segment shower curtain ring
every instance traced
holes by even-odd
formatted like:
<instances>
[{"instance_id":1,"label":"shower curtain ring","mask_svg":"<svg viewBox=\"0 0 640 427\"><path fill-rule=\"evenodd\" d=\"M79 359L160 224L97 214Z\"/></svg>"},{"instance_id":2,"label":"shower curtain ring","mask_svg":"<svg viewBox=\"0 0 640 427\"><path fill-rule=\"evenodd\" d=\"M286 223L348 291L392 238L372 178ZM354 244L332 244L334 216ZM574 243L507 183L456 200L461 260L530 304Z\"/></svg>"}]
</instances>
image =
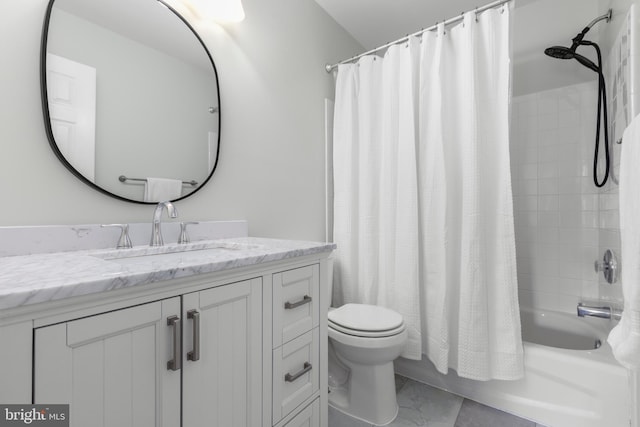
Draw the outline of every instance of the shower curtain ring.
<instances>
[{"instance_id":1,"label":"shower curtain ring","mask_svg":"<svg viewBox=\"0 0 640 427\"><path fill-rule=\"evenodd\" d=\"M478 22L478 9L476 6L475 11L475 22Z\"/></svg>"}]
</instances>

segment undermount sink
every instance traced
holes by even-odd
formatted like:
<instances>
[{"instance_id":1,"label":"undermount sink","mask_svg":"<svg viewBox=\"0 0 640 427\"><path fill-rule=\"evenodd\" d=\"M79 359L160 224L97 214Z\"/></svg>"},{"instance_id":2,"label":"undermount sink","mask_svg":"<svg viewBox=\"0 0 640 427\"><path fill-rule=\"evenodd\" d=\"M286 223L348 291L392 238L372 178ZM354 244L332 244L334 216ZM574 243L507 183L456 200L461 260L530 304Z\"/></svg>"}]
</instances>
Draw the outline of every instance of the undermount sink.
<instances>
[{"instance_id":1,"label":"undermount sink","mask_svg":"<svg viewBox=\"0 0 640 427\"><path fill-rule=\"evenodd\" d=\"M222 247L216 247L218 248L199 249L176 252L160 253L151 254L131 255L123 256L115 258L106 258L106 260L120 264L135 264L152 262L153 263L181 263L195 261L200 261L204 258L211 259L223 253L227 253L231 251L238 251L234 249Z\"/></svg>"},{"instance_id":2,"label":"undermount sink","mask_svg":"<svg viewBox=\"0 0 640 427\"><path fill-rule=\"evenodd\" d=\"M186 244L176 244L157 247L145 246L136 247L129 249L113 250L95 253L92 253L91 256L120 264L136 264L152 262L153 263L176 263L200 261L232 252L260 249L260 245L231 242L209 241L205 242L197 242Z\"/></svg>"}]
</instances>

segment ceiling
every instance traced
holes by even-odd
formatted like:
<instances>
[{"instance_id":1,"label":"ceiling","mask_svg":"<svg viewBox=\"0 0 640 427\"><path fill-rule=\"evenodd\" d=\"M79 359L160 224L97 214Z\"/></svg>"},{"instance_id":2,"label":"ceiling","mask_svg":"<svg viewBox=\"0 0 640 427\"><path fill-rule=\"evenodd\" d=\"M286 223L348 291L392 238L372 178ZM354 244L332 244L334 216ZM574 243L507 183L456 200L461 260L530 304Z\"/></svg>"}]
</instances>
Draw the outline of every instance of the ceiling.
<instances>
[{"instance_id":1,"label":"ceiling","mask_svg":"<svg viewBox=\"0 0 640 427\"><path fill-rule=\"evenodd\" d=\"M476 6L489 3L489 1L467 0L314 0L343 27L367 50L377 47L467 11L473 10ZM529 50L534 46L543 46L565 42L575 35L589 22L598 15L598 0L515 0L516 10L514 14L515 26L514 40L516 51L524 49Z\"/></svg>"}]
</instances>

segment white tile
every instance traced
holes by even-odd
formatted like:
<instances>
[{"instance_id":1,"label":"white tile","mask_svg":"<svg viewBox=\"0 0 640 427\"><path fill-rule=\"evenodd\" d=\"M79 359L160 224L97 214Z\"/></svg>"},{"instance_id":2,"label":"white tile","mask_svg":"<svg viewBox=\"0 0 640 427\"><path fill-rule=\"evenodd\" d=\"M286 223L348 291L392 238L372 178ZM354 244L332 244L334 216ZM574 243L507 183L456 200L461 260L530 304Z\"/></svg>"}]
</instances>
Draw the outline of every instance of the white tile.
<instances>
[{"instance_id":1,"label":"white tile","mask_svg":"<svg viewBox=\"0 0 640 427\"><path fill-rule=\"evenodd\" d=\"M538 237L537 227L529 227L523 226L515 230L516 235L516 239L520 242L527 242L534 243L537 241Z\"/></svg>"},{"instance_id":2,"label":"white tile","mask_svg":"<svg viewBox=\"0 0 640 427\"><path fill-rule=\"evenodd\" d=\"M558 212L538 212L538 226L543 227L559 227L559 216Z\"/></svg>"},{"instance_id":3,"label":"white tile","mask_svg":"<svg viewBox=\"0 0 640 427\"><path fill-rule=\"evenodd\" d=\"M546 150L555 150L556 148L561 142L558 131L557 129L552 129L550 130L543 130L539 132L538 137L538 145Z\"/></svg>"},{"instance_id":4,"label":"white tile","mask_svg":"<svg viewBox=\"0 0 640 427\"><path fill-rule=\"evenodd\" d=\"M584 211L597 211L599 206L599 195L595 194L586 194L581 196L581 209Z\"/></svg>"},{"instance_id":5,"label":"white tile","mask_svg":"<svg viewBox=\"0 0 640 427\"><path fill-rule=\"evenodd\" d=\"M538 124L537 128L541 131L554 130L558 129L559 118L557 114L540 114L538 117Z\"/></svg>"},{"instance_id":6,"label":"white tile","mask_svg":"<svg viewBox=\"0 0 640 427\"><path fill-rule=\"evenodd\" d=\"M581 200L583 196L576 194L570 194L564 195L559 197L559 210L565 212L577 211L581 211Z\"/></svg>"},{"instance_id":7,"label":"white tile","mask_svg":"<svg viewBox=\"0 0 640 427\"><path fill-rule=\"evenodd\" d=\"M601 210L619 210L619 194L600 194L600 202L599 206Z\"/></svg>"},{"instance_id":8,"label":"white tile","mask_svg":"<svg viewBox=\"0 0 640 427\"><path fill-rule=\"evenodd\" d=\"M538 178L538 168L536 163L530 163L528 164L524 164L520 165L518 169L519 173L519 178L523 180L534 180Z\"/></svg>"},{"instance_id":9,"label":"white tile","mask_svg":"<svg viewBox=\"0 0 640 427\"><path fill-rule=\"evenodd\" d=\"M525 211L536 211L538 208L538 196L518 196L514 198L514 205L516 210Z\"/></svg>"},{"instance_id":10,"label":"white tile","mask_svg":"<svg viewBox=\"0 0 640 427\"><path fill-rule=\"evenodd\" d=\"M559 240L559 229L556 227L538 227L538 237L537 241L543 244L557 243Z\"/></svg>"},{"instance_id":11,"label":"white tile","mask_svg":"<svg viewBox=\"0 0 640 427\"><path fill-rule=\"evenodd\" d=\"M550 178L554 178L558 176L558 162L548 162L546 163L539 163L537 170L537 178L541 179Z\"/></svg>"},{"instance_id":12,"label":"white tile","mask_svg":"<svg viewBox=\"0 0 640 427\"><path fill-rule=\"evenodd\" d=\"M580 141L580 136L581 134L579 130L580 129L576 129L567 127L562 127L558 129L558 138L561 145L575 145L576 150L580 147L578 145Z\"/></svg>"},{"instance_id":13,"label":"white tile","mask_svg":"<svg viewBox=\"0 0 640 427\"><path fill-rule=\"evenodd\" d=\"M560 227L582 227L582 211L578 210L560 210L559 213Z\"/></svg>"},{"instance_id":14,"label":"white tile","mask_svg":"<svg viewBox=\"0 0 640 427\"><path fill-rule=\"evenodd\" d=\"M563 263L563 267L559 274L561 278L569 279L582 280L582 262L568 261Z\"/></svg>"},{"instance_id":15,"label":"white tile","mask_svg":"<svg viewBox=\"0 0 640 427\"><path fill-rule=\"evenodd\" d=\"M581 214L581 221L582 227L589 228L598 228L599 224L599 216L597 211L583 211Z\"/></svg>"},{"instance_id":16,"label":"white tile","mask_svg":"<svg viewBox=\"0 0 640 427\"><path fill-rule=\"evenodd\" d=\"M616 248L621 246L620 235L620 230L613 230L599 229L599 243L601 247L609 248L610 247L616 247Z\"/></svg>"},{"instance_id":17,"label":"white tile","mask_svg":"<svg viewBox=\"0 0 640 427\"><path fill-rule=\"evenodd\" d=\"M581 193L582 185L582 178L578 177L559 177L558 182L558 190L559 194L577 194Z\"/></svg>"},{"instance_id":18,"label":"white tile","mask_svg":"<svg viewBox=\"0 0 640 427\"><path fill-rule=\"evenodd\" d=\"M558 211L559 207L559 200L558 195L539 195L537 199L538 201L538 205L537 207L539 211Z\"/></svg>"},{"instance_id":19,"label":"white tile","mask_svg":"<svg viewBox=\"0 0 640 427\"><path fill-rule=\"evenodd\" d=\"M552 162L557 160L557 154L555 149L551 146L539 146L538 149L538 161L542 163L547 162Z\"/></svg>"},{"instance_id":20,"label":"white tile","mask_svg":"<svg viewBox=\"0 0 640 427\"><path fill-rule=\"evenodd\" d=\"M572 109L570 110L563 110L558 113L559 122L558 126L564 128L570 128L574 129L579 127L581 122L580 121L580 114L578 109Z\"/></svg>"},{"instance_id":21,"label":"white tile","mask_svg":"<svg viewBox=\"0 0 640 427\"><path fill-rule=\"evenodd\" d=\"M578 242L582 242L582 228L576 227L559 227L559 242L566 244L571 243Z\"/></svg>"},{"instance_id":22,"label":"white tile","mask_svg":"<svg viewBox=\"0 0 640 427\"><path fill-rule=\"evenodd\" d=\"M570 110L578 110L580 107L580 94L577 92L571 92L565 91L560 97L558 101L558 105L559 111Z\"/></svg>"},{"instance_id":23,"label":"white tile","mask_svg":"<svg viewBox=\"0 0 640 427\"><path fill-rule=\"evenodd\" d=\"M601 211L599 221L599 227L603 229L619 229L620 227L619 218L619 214L617 210L609 210L605 211Z\"/></svg>"},{"instance_id":24,"label":"white tile","mask_svg":"<svg viewBox=\"0 0 640 427\"><path fill-rule=\"evenodd\" d=\"M552 115L557 115L559 112L559 107L558 98L555 93L553 96L541 96L538 102L538 114L541 115L549 114Z\"/></svg>"},{"instance_id":25,"label":"white tile","mask_svg":"<svg viewBox=\"0 0 640 427\"><path fill-rule=\"evenodd\" d=\"M543 179L538 179L538 194L543 195L555 195L559 194L559 182L557 178L547 178Z\"/></svg>"},{"instance_id":26,"label":"white tile","mask_svg":"<svg viewBox=\"0 0 640 427\"><path fill-rule=\"evenodd\" d=\"M518 103L518 114L521 116L538 116L538 103L536 98L532 97L528 99L521 99L521 102Z\"/></svg>"},{"instance_id":27,"label":"white tile","mask_svg":"<svg viewBox=\"0 0 640 427\"><path fill-rule=\"evenodd\" d=\"M599 239L600 230L595 228L581 228L581 236L582 234L581 240L582 244L586 246L597 246Z\"/></svg>"},{"instance_id":28,"label":"white tile","mask_svg":"<svg viewBox=\"0 0 640 427\"><path fill-rule=\"evenodd\" d=\"M538 151L537 146L533 145L531 146L527 146L523 148L520 154L520 159L522 163L527 164L534 164L538 162Z\"/></svg>"}]
</instances>

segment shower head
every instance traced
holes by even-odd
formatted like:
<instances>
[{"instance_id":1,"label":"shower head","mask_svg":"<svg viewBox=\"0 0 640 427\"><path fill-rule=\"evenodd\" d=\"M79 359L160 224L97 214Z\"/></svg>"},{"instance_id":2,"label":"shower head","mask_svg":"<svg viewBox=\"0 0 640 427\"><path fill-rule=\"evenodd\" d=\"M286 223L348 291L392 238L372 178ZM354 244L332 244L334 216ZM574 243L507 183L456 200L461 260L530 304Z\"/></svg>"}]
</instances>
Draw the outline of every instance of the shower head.
<instances>
[{"instance_id":1,"label":"shower head","mask_svg":"<svg viewBox=\"0 0 640 427\"><path fill-rule=\"evenodd\" d=\"M562 46L554 46L549 48L545 49L545 54L551 57L559 59L575 59L583 65L597 73L601 72L600 71L599 67L589 59L575 52L575 48L570 48ZM582 45L587 43L581 42Z\"/></svg>"},{"instance_id":2,"label":"shower head","mask_svg":"<svg viewBox=\"0 0 640 427\"><path fill-rule=\"evenodd\" d=\"M549 56L558 59L573 59L576 53L574 49L562 46L553 46L545 49L544 53Z\"/></svg>"},{"instance_id":3,"label":"shower head","mask_svg":"<svg viewBox=\"0 0 640 427\"><path fill-rule=\"evenodd\" d=\"M571 47L555 46L545 49L545 54L551 57L559 59L575 59L586 67L598 73L600 72L600 68L587 58L577 53L576 50L580 45L593 45L593 43L588 41L583 41L584 37L589 30L598 22L605 20L608 22L611 20L612 13L612 9L609 9L607 13L598 17L592 21L578 34L573 38Z\"/></svg>"}]
</instances>

